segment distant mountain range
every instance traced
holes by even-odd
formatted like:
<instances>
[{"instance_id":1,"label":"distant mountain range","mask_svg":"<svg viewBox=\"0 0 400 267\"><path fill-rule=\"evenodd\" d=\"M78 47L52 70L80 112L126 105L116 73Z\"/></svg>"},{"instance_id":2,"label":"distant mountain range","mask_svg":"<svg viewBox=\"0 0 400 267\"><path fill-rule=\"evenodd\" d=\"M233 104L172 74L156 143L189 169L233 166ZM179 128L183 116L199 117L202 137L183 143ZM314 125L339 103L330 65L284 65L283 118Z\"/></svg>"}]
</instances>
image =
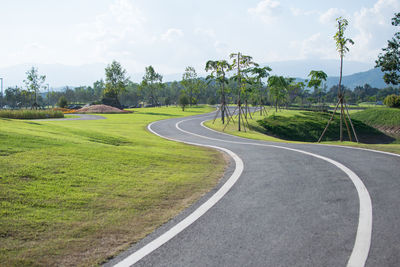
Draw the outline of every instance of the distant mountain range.
<instances>
[{"instance_id":1,"label":"distant mountain range","mask_svg":"<svg viewBox=\"0 0 400 267\"><path fill-rule=\"evenodd\" d=\"M4 89L11 86L23 86L23 81L26 77L26 72L33 65L39 69L39 74L46 74L46 81L53 90L61 89L68 85L72 87L84 85L91 85L97 80L104 78L104 70L107 64L98 63L78 66L70 66L59 64L23 64L10 67L0 68L0 77L4 79ZM289 61L273 62L269 64L261 64L270 66L272 69L271 75L282 75L286 77L297 77L301 80L306 79L308 74L311 70L322 70L329 75L327 82L328 88L338 83L338 74L339 60L295 60ZM387 87L382 78L384 74L378 69L373 69L373 65L366 63L350 61L345 61L344 70L343 84L352 89L359 85L363 85L367 83L374 87L382 88ZM167 81L181 80L182 73L164 75L163 81ZM136 82L140 82L143 73L130 73L128 68L128 75ZM198 76L207 76L203 69L197 69Z\"/></svg>"},{"instance_id":2,"label":"distant mountain range","mask_svg":"<svg viewBox=\"0 0 400 267\"><path fill-rule=\"evenodd\" d=\"M347 75L343 76L342 81L342 85L343 85L353 90L356 86L362 86L368 84L373 87L378 88L384 88L388 86L383 79L383 72L379 69L376 68L363 72L356 73L351 75ZM339 77L328 77L326 83L328 89L335 85L338 85ZM303 81L306 79L299 78L295 79L299 81Z\"/></svg>"}]
</instances>

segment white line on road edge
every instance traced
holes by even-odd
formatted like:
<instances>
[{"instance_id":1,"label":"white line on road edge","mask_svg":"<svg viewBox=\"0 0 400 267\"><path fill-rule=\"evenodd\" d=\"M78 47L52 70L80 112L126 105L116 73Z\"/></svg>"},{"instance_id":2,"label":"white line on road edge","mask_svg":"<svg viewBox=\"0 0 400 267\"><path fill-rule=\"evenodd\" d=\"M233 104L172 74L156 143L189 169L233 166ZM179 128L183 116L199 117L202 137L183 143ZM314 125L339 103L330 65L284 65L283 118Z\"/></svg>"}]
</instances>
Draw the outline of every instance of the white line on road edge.
<instances>
[{"instance_id":1,"label":"white line on road edge","mask_svg":"<svg viewBox=\"0 0 400 267\"><path fill-rule=\"evenodd\" d=\"M175 125L177 129L185 133L215 141L238 144L261 146L278 148L297 152L318 158L328 162L334 165L346 173L356 188L359 199L359 219L356 237L353 249L347 264L348 267L360 267L364 266L368 256L371 243L372 225L372 204L370 196L367 189L360 178L352 171L341 163L326 157L320 155L297 149L290 148L282 146L273 145L258 143L231 141L209 137L197 134L184 130L179 127L179 124L186 121L193 120L193 118L180 121ZM200 123L203 125L204 121Z\"/></svg>"},{"instance_id":2,"label":"white line on road edge","mask_svg":"<svg viewBox=\"0 0 400 267\"><path fill-rule=\"evenodd\" d=\"M360 150L365 151L378 153L392 156L399 157L400 157L400 155L399 154L383 151L358 147L348 146L340 145L322 144L316 143L318 144L312 143L294 143L292 144L304 145L323 146L335 147L342 148ZM240 139L246 139L246 138L229 134L227 133L218 131L204 125L204 123L207 120L201 122L201 126L208 130L224 135ZM266 142L273 142L278 143L275 141L269 141L259 140L257 141Z\"/></svg>"},{"instance_id":3,"label":"white line on road edge","mask_svg":"<svg viewBox=\"0 0 400 267\"><path fill-rule=\"evenodd\" d=\"M223 151L233 158L235 162L235 169L233 173L224 185L212 196L204 203L184 219L169 230L160 236L115 265L114 266L122 267L123 266L130 266L134 264L167 242L186 228L194 222L204 214L212 207L229 191L239 178L244 169L244 165L242 160L233 152L227 149L221 147L209 145L199 144L191 142L183 142L184 143L199 146L208 147L216 149ZM148 130L154 134L168 140L180 142L182 141L166 137L159 134L150 128L154 122L148 125Z\"/></svg>"}]
</instances>

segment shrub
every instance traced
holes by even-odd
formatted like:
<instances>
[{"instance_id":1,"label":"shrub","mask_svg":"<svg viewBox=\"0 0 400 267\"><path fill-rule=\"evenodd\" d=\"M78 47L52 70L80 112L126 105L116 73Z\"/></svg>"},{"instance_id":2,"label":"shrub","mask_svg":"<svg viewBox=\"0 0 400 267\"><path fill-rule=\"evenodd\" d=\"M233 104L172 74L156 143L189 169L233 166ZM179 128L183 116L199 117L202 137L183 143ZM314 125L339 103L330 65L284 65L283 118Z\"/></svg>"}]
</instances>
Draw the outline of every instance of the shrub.
<instances>
[{"instance_id":1,"label":"shrub","mask_svg":"<svg viewBox=\"0 0 400 267\"><path fill-rule=\"evenodd\" d=\"M68 106L68 102L66 98L64 97L66 96L61 96L58 101L57 103L57 107L58 106L61 108L66 108Z\"/></svg>"},{"instance_id":2,"label":"shrub","mask_svg":"<svg viewBox=\"0 0 400 267\"><path fill-rule=\"evenodd\" d=\"M399 96L392 94L393 95L388 95L384 100L384 104L389 107L396 108L400 108L400 94Z\"/></svg>"},{"instance_id":3,"label":"shrub","mask_svg":"<svg viewBox=\"0 0 400 267\"><path fill-rule=\"evenodd\" d=\"M182 111L184 111L185 107L189 104L189 98L185 93L181 93L178 100L178 104L182 107Z\"/></svg>"},{"instance_id":4,"label":"shrub","mask_svg":"<svg viewBox=\"0 0 400 267\"><path fill-rule=\"evenodd\" d=\"M64 114L60 111L50 110L0 110L0 117L4 118L19 119L37 119L56 118L63 118Z\"/></svg>"}]
</instances>

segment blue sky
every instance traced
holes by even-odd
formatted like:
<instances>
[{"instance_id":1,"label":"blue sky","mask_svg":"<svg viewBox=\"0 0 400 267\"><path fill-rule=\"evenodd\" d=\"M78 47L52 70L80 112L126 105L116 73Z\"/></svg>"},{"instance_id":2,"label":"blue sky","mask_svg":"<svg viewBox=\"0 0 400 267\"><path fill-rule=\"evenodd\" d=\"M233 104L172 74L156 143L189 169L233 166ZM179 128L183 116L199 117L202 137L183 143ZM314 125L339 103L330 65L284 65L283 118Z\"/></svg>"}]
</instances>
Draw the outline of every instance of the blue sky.
<instances>
[{"instance_id":1,"label":"blue sky","mask_svg":"<svg viewBox=\"0 0 400 267\"><path fill-rule=\"evenodd\" d=\"M0 15L0 33L2 37L0 45L0 67L7 67L23 63L36 64L54 64L79 65L95 63L109 63L114 59L120 62L131 73L143 72L145 66L152 65L162 74L182 73L187 65L195 66L199 73L203 72L205 62L210 59L227 59L230 53L239 51L252 56L258 63L305 59L338 59L333 38L335 31L335 17L342 15L350 21L346 35L356 41L345 60L369 63L372 68L377 55L393 35L396 28L390 25L390 20L395 12L400 12L400 0L325 1L251 0L204 0L200 1L188 0L76 0L63 1L43 0L2 0Z\"/></svg>"}]
</instances>

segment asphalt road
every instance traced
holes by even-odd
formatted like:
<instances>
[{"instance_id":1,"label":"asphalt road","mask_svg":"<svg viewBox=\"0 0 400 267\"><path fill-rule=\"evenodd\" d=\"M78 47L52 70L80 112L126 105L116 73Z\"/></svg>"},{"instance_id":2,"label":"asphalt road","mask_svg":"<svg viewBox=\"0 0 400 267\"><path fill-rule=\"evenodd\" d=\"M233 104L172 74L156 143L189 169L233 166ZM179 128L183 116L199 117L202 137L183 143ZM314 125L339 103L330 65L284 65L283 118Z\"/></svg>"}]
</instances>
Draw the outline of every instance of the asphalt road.
<instances>
[{"instance_id":1,"label":"asphalt road","mask_svg":"<svg viewBox=\"0 0 400 267\"><path fill-rule=\"evenodd\" d=\"M216 132L201 126L202 121L212 119L212 114L193 117L164 120L152 124L149 128L155 133L166 138L209 146L215 146L234 157L221 184L192 207L105 265L129 266L136 261L135 266L362 266L400 266L400 157L393 155L358 149L331 146L276 143L244 139ZM225 193L209 205L221 190ZM200 216L192 215L200 210Z\"/></svg>"}]
</instances>

